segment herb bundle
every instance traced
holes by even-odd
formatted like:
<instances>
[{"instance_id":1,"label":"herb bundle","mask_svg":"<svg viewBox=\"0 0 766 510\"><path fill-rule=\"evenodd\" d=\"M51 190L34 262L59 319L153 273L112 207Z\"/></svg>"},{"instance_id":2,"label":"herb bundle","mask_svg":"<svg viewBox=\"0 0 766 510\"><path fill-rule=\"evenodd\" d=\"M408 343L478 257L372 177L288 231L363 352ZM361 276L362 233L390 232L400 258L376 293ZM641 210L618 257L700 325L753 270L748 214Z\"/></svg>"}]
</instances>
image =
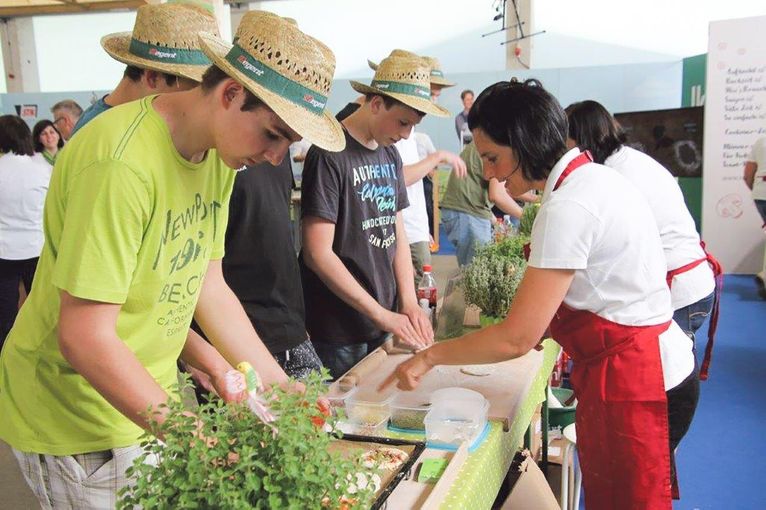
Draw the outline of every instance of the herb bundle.
<instances>
[{"instance_id":1,"label":"herb bundle","mask_svg":"<svg viewBox=\"0 0 766 510\"><path fill-rule=\"evenodd\" d=\"M361 459L350 460L328 449L333 436L324 431L322 425L326 419L332 429L336 426L333 418L315 403L326 389L322 383L326 375L313 374L305 381L306 391L303 395L277 388L267 391L271 409L278 417L274 424L278 432L263 423L244 404L226 404L218 398L200 405L193 416L180 401L169 401L166 406L167 418L161 425L154 422L154 434L163 436L163 443L149 435L142 444L145 452L127 473L135 482L122 491L118 508L173 509L183 508L210 509L326 509L367 508L374 491L372 482L365 489L351 484L347 480L371 479L372 473L361 465Z\"/></svg>"}]
</instances>

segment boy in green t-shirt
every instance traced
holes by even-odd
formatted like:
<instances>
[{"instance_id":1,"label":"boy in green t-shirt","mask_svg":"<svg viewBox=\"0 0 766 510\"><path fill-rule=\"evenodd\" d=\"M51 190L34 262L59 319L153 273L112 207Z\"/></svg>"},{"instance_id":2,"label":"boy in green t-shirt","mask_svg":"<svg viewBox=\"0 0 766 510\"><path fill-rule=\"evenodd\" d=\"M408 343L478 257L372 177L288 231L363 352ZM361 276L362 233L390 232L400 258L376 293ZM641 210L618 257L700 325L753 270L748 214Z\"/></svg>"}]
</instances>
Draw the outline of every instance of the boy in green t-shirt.
<instances>
[{"instance_id":1,"label":"boy in green t-shirt","mask_svg":"<svg viewBox=\"0 0 766 510\"><path fill-rule=\"evenodd\" d=\"M178 93L149 97L111 109L90 122L68 145L57 162L47 198L44 219L45 242L31 294L21 310L0 357L0 437L12 446L23 472L43 507L113 508L117 491L128 482L124 471L141 451L137 443L147 425L145 411L166 402L176 380L176 361L179 356L207 373L220 390L225 372L238 362L249 361L267 384L285 384L287 378L258 337L235 295L223 280L221 268L228 203L235 169L265 160L278 165L291 143L304 137L329 150L342 150L345 142L340 124L324 109L334 70L334 54L325 46L274 14L253 11L242 19L234 47L209 34L199 34L205 54L215 63L204 75L201 87ZM213 345L187 333L193 314ZM274 51L261 52L260 42Z\"/></svg>"}]
</instances>

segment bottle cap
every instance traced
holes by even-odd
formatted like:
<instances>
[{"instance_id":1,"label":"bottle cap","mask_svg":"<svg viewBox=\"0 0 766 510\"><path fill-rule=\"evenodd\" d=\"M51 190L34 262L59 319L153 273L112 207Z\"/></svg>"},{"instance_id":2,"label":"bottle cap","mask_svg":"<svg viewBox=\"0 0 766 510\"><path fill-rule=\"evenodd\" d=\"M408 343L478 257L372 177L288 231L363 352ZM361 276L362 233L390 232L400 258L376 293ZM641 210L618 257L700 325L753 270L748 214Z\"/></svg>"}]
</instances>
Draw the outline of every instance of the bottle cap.
<instances>
[{"instance_id":1,"label":"bottle cap","mask_svg":"<svg viewBox=\"0 0 766 510\"><path fill-rule=\"evenodd\" d=\"M431 272L432 270L432 266L430 265L423 265L423 271L426 272Z\"/></svg>"}]
</instances>

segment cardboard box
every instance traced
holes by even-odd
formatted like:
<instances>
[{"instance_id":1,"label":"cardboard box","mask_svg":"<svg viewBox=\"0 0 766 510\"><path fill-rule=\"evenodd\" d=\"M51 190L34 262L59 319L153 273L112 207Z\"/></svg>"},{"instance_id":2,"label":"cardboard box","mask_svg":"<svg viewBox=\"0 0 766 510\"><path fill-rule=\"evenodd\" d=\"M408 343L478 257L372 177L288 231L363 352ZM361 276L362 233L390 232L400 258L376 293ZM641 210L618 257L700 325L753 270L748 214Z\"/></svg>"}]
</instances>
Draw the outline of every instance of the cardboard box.
<instances>
[{"instance_id":1,"label":"cardboard box","mask_svg":"<svg viewBox=\"0 0 766 510\"><path fill-rule=\"evenodd\" d=\"M557 438L549 438L548 455L548 462L552 464L556 464L561 465L563 461L563 456L564 448L567 444L567 440L562 437Z\"/></svg>"},{"instance_id":2,"label":"cardboard box","mask_svg":"<svg viewBox=\"0 0 766 510\"><path fill-rule=\"evenodd\" d=\"M544 475L532 458L530 452L525 450L516 455L509 471L512 487L510 494L503 504L500 510L559 510L559 505Z\"/></svg>"},{"instance_id":3,"label":"cardboard box","mask_svg":"<svg viewBox=\"0 0 766 510\"><path fill-rule=\"evenodd\" d=\"M530 423L532 431L532 441L529 449L533 459L539 460L539 456L541 455L542 443L542 426L541 405L538 405Z\"/></svg>"}]
</instances>

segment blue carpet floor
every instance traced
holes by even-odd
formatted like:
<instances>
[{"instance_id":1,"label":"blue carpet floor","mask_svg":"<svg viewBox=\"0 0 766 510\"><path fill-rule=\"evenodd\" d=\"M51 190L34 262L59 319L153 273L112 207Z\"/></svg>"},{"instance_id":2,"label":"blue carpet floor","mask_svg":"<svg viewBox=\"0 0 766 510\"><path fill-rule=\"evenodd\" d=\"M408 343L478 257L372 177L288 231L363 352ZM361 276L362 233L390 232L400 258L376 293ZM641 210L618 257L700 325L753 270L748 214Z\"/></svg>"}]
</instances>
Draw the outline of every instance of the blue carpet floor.
<instances>
[{"instance_id":1,"label":"blue carpet floor","mask_svg":"<svg viewBox=\"0 0 766 510\"><path fill-rule=\"evenodd\" d=\"M682 500L674 505L675 510L693 510L766 509L766 447L766 327L766 302L758 297L752 276L726 276L717 336L709 379L701 384L700 402L691 429L680 445L677 457ZM701 361L707 336L707 324L697 335L698 357Z\"/></svg>"}]
</instances>

